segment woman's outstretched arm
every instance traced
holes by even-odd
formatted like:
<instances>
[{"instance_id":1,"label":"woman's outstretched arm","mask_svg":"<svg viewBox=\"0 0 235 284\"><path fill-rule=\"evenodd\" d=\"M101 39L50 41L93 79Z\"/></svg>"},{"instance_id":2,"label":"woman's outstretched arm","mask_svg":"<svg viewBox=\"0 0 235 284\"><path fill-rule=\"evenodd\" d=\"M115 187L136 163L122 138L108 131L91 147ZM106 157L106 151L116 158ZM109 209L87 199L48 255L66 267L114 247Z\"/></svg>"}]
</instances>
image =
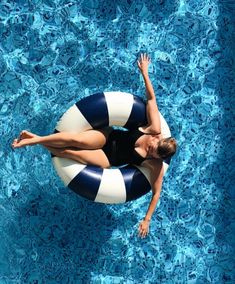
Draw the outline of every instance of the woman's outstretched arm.
<instances>
[{"instance_id":1,"label":"woman's outstretched arm","mask_svg":"<svg viewBox=\"0 0 235 284\"><path fill-rule=\"evenodd\" d=\"M159 134L161 133L161 129L160 118L154 90L150 79L148 73L148 67L150 63L150 58L145 54L141 54L141 56L138 61L138 66L143 77L145 83L147 100L146 107L147 116L148 124L146 127L143 127L143 131L147 133Z\"/></svg>"},{"instance_id":2,"label":"woman's outstretched arm","mask_svg":"<svg viewBox=\"0 0 235 284\"><path fill-rule=\"evenodd\" d=\"M150 174L152 190L152 196L148 209L144 218L141 222L139 226L139 236L143 238L144 237L146 237L149 231L149 227L151 219L157 205L158 201L159 200L162 186L164 172L162 162L160 161L153 161L147 164L146 166L150 169Z\"/></svg>"}]
</instances>

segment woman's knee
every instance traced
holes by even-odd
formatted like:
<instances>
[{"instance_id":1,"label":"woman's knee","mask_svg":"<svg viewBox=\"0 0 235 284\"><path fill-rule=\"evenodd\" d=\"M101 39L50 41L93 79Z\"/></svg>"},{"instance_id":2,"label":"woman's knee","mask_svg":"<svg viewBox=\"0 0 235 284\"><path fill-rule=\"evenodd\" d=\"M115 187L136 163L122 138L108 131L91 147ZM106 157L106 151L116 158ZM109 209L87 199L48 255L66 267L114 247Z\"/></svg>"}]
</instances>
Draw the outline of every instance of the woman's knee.
<instances>
[{"instance_id":1,"label":"woman's knee","mask_svg":"<svg viewBox=\"0 0 235 284\"><path fill-rule=\"evenodd\" d=\"M109 160L108 160L106 156L102 150L98 149L99 150L83 150L79 151L80 158L82 159L85 164L98 166L104 168L109 168L110 166Z\"/></svg>"}]
</instances>

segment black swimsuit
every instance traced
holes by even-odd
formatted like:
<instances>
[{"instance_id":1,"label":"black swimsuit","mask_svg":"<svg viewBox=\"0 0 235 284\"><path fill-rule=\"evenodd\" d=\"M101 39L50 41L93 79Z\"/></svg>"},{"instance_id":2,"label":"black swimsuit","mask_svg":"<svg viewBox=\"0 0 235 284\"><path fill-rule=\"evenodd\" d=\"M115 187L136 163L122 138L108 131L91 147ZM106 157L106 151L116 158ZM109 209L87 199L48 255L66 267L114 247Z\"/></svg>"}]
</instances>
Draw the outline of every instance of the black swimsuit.
<instances>
[{"instance_id":1,"label":"black swimsuit","mask_svg":"<svg viewBox=\"0 0 235 284\"><path fill-rule=\"evenodd\" d=\"M112 131L109 135L106 143L103 147L102 149L106 155L109 161L112 166L119 166L127 164L132 164L139 165L146 159L136 152L135 147L135 143L140 136L144 135L144 133L143 133L137 129L132 131L112 130Z\"/></svg>"}]
</instances>

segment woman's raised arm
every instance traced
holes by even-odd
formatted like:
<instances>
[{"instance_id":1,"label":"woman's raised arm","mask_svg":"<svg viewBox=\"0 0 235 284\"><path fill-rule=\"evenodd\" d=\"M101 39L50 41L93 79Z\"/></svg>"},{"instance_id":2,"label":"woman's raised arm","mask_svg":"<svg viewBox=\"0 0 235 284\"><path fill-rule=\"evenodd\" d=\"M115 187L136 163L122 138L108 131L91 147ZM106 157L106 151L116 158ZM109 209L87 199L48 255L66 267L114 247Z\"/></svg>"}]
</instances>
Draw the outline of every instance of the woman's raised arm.
<instances>
[{"instance_id":1,"label":"woman's raised arm","mask_svg":"<svg viewBox=\"0 0 235 284\"><path fill-rule=\"evenodd\" d=\"M160 119L156 98L153 87L148 74L148 67L150 63L150 59L147 54L141 54L141 55L137 63L144 80L146 89L146 96L147 98L146 109L148 124L146 127L143 127L143 131L146 133L156 134L160 134L161 132L161 128Z\"/></svg>"}]
</instances>

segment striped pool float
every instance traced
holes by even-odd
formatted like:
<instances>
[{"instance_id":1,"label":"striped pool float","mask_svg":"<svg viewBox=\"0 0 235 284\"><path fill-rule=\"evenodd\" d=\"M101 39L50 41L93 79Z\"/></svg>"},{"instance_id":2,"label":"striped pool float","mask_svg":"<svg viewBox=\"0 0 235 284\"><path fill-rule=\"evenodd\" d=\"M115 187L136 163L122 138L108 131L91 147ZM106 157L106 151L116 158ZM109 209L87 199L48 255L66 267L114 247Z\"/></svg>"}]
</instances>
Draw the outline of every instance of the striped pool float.
<instances>
[{"instance_id":1,"label":"striped pool float","mask_svg":"<svg viewBox=\"0 0 235 284\"><path fill-rule=\"evenodd\" d=\"M81 196L95 202L114 204L115 203L122 203L134 200L146 194L151 188L149 170L141 166L126 165L125 167L105 169L95 166L82 164L76 161L69 159L57 157L53 157L53 164L58 174L63 181L65 185ZM98 129L110 126L120 126L129 129L133 129L147 124L146 115L146 107L143 101L129 93L119 92L103 92L84 98L79 101L66 111L56 126L56 132L75 132L79 133L91 129ZM164 139L171 136L168 125L160 113L161 125L161 132ZM164 170L164 175L169 165L170 159L163 162Z\"/></svg>"}]
</instances>

